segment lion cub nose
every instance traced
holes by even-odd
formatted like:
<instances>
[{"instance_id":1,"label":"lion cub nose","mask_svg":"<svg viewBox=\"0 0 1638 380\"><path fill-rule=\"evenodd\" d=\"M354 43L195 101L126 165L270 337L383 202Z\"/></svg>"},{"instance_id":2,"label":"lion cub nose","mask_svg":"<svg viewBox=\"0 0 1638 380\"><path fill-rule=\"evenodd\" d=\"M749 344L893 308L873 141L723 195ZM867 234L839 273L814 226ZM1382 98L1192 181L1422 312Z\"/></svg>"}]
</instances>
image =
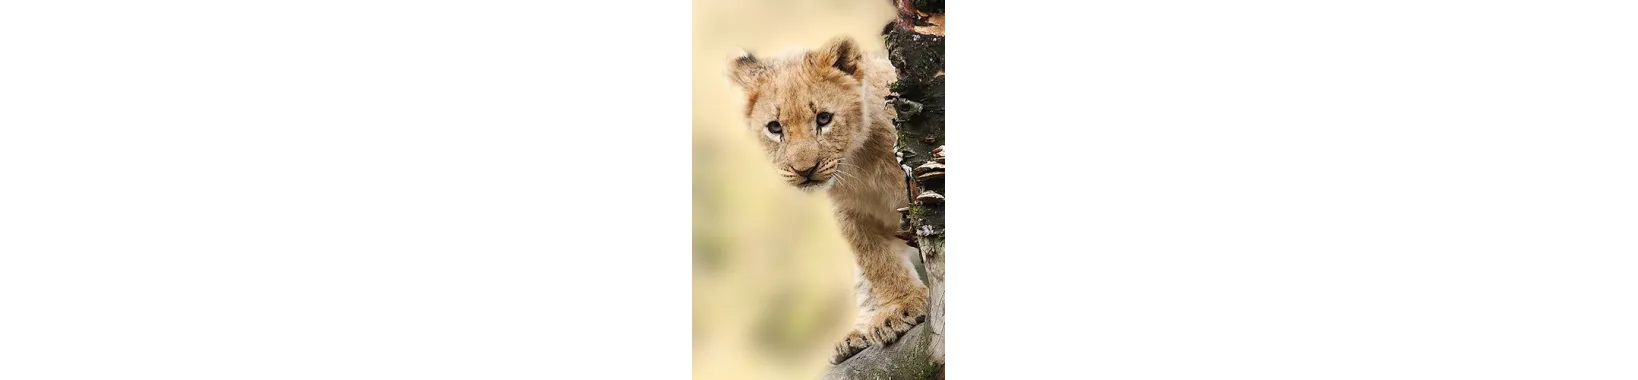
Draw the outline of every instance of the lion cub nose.
<instances>
[{"instance_id":1,"label":"lion cub nose","mask_svg":"<svg viewBox=\"0 0 1638 380\"><path fill-rule=\"evenodd\" d=\"M817 168L818 166L816 162L814 165L804 170L796 170L796 173L806 180L813 180L812 176Z\"/></svg>"}]
</instances>

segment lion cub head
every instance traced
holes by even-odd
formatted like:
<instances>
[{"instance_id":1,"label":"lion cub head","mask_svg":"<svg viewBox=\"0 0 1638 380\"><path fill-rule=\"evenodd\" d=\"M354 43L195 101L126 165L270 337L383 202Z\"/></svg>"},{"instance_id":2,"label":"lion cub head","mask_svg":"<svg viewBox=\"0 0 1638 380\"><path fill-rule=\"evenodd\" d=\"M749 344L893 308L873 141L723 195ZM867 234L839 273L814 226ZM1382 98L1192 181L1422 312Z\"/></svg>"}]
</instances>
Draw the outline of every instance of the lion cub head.
<instances>
[{"instance_id":1,"label":"lion cub head","mask_svg":"<svg viewBox=\"0 0 1638 380\"><path fill-rule=\"evenodd\" d=\"M738 56L731 64L731 78L747 95L746 118L749 126L760 138L769 157L784 179L794 186L808 191L827 188L836 181L839 169L850 164L844 160L867 138L869 125L862 97L864 72L860 64L861 54L855 42L849 37L836 37L819 49L776 59L760 59L748 53Z\"/></svg>"}]
</instances>

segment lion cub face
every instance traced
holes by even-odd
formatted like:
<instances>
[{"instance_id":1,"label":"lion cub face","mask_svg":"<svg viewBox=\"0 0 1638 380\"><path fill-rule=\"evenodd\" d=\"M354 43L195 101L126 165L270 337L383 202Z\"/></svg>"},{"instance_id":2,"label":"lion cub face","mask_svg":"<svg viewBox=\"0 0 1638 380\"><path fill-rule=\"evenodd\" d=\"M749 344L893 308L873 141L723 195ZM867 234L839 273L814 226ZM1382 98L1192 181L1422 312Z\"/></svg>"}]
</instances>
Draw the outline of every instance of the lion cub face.
<instances>
[{"instance_id":1,"label":"lion cub face","mask_svg":"<svg viewBox=\"0 0 1638 380\"><path fill-rule=\"evenodd\" d=\"M828 189L839 177L846 181L847 175L837 175L851 164L844 159L861 145L867 134L868 125L861 97L863 73L859 64L861 54L852 38L840 37L827 42L822 48L775 60L764 61L747 53L732 61L732 79L747 95L746 117L749 127L759 136L770 159L786 181L803 190Z\"/></svg>"}]
</instances>

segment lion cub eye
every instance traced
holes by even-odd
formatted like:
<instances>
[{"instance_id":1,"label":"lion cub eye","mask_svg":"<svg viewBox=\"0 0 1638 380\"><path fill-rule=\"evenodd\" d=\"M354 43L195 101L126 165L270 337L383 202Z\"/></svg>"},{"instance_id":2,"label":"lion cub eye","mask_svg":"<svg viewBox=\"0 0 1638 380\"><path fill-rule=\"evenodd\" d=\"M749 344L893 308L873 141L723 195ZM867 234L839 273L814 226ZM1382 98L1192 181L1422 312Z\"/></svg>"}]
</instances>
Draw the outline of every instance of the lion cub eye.
<instances>
[{"instance_id":1,"label":"lion cub eye","mask_svg":"<svg viewBox=\"0 0 1638 380\"><path fill-rule=\"evenodd\" d=\"M782 127L778 121L770 121L766 126L767 130L772 133L777 134L782 134Z\"/></svg>"},{"instance_id":2,"label":"lion cub eye","mask_svg":"<svg viewBox=\"0 0 1638 380\"><path fill-rule=\"evenodd\" d=\"M823 127L827 125L831 122L833 115L828 112L819 112L816 117L816 121L819 127Z\"/></svg>"}]
</instances>

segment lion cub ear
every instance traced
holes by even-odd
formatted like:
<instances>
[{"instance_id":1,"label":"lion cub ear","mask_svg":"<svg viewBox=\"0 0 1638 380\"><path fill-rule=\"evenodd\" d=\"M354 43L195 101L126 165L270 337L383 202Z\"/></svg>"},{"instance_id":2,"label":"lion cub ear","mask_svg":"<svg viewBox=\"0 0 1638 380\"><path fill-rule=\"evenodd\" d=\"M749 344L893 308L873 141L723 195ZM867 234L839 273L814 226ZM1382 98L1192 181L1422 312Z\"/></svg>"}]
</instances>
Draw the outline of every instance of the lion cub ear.
<instances>
[{"instance_id":1,"label":"lion cub ear","mask_svg":"<svg viewBox=\"0 0 1638 380\"><path fill-rule=\"evenodd\" d=\"M751 89L765 70L765 65L749 52L741 50L732 55L730 66L730 76L737 85L743 88Z\"/></svg>"},{"instance_id":2,"label":"lion cub ear","mask_svg":"<svg viewBox=\"0 0 1638 380\"><path fill-rule=\"evenodd\" d=\"M818 50L809 55L809 62L813 64L831 66L851 76L860 77L862 73L859 69L859 64L862 58L862 54L856 42L850 36L838 36L829 40Z\"/></svg>"}]
</instances>

